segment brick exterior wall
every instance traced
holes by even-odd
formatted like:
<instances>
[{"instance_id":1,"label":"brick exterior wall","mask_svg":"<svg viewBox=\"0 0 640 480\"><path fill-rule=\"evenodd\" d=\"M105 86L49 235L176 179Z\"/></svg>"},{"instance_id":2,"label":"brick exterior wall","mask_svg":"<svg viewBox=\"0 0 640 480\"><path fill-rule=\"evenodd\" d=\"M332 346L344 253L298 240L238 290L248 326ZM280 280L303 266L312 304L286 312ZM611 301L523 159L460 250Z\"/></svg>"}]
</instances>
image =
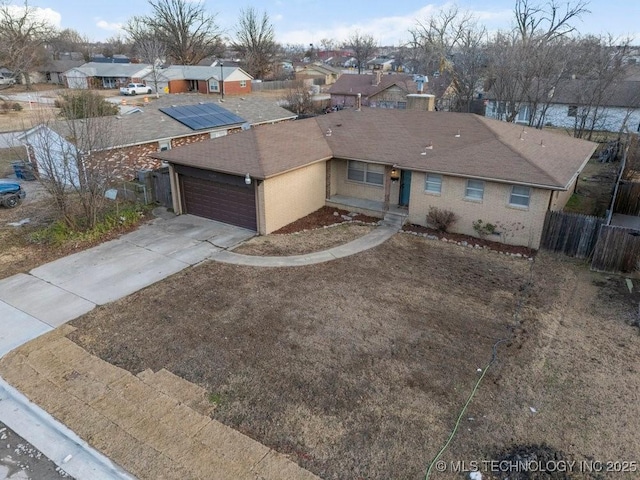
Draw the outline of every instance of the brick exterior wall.
<instances>
[{"instance_id":1,"label":"brick exterior wall","mask_svg":"<svg viewBox=\"0 0 640 480\"><path fill-rule=\"evenodd\" d=\"M442 176L442 187L440 195L425 192L425 173L413 172L409 205L409 223L427 226L426 217L430 206L453 211L458 217L457 222L449 229L453 232L474 236L478 236L473 227L473 222L479 219L486 223L500 223L499 230L504 232L504 236L494 236L490 235L487 239L514 245L528 246L535 249L539 247L542 230L551 192L547 190L531 188L529 208L512 207L508 205L511 189L511 185L485 181L483 201L465 200L466 179L448 176Z\"/></svg>"},{"instance_id":2,"label":"brick exterior wall","mask_svg":"<svg viewBox=\"0 0 640 480\"><path fill-rule=\"evenodd\" d=\"M161 167L161 161L148 156L161 150L158 142L152 142L144 144L136 145L128 147L115 149L97 153L92 155L104 159L109 170L113 172L116 178L123 180L130 180L136 177L139 170L150 169L156 169ZM175 148L181 146L210 139L209 133L204 133L178 138L171 140L171 148Z\"/></svg>"},{"instance_id":3,"label":"brick exterior wall","mask_svg":"<svg viewBox=\"0 0 640 480\"><path fill-rule=\"evenodd\" d=\"M176 93L185 93L189 92L189 82L186 80L172 80L170 81L169 82L169 92L173 94Z\"/></svg>"},{"instance_id":4,"label":"brick exterior wall","mask_svg":"<svg viewBox=\"0 0 640 480\"><path fill-rule=\"evenodd\" d=\"M223 82L225 95L246 95L251 93L251 81L247 79L243 88L240 81L233 81ZM171 80L169 83L169 89L170 93L189 93L189 80ZM198 81L198 92L202 94L211 94L219 96L219 92L209 92L208 87L208 81Z\"/></svg>"},{"instance_id":5,"label":"brick exterior wall","mask_svg":"<svg viewBox=\"0 0 640 480\"><path fill-rule=\"evenodd\" d=\"M246 95L252 93L251 85L251 81L246 79L245 86L246 87L242 87L240 81L233 81L223 82L224 94L227 95Z\"/></svg>"},{"instance_id":6,"label":"brick exterior wall","mask_svg":"<svg viewBox=\"0 0 640 480\"><path fill-rule=\"evenodd\" d=\"M264 181L263 200L262 205L258 204L259 211L263 207L264 216L264 231L260 231L261 234L268 234L288 224L317 210L325 205L326 166L324 162L318 162L269 179ZM263 223L259 221L259 226Z\"/></svg>"},{"instance_id":7,"label":"brick exterior wall","mask_svg":"<svg viewBox=\"0 0 640 480\"><path fill-rule=\"evenodd\" d=\"M332 173L332 195L341 195L369 200L383 202L385 194L383 186L370 185L347 180L347 166L348 164L346 160L338 160L334 159L332 162L333 166Z\"/></svg>"}]
</instances>

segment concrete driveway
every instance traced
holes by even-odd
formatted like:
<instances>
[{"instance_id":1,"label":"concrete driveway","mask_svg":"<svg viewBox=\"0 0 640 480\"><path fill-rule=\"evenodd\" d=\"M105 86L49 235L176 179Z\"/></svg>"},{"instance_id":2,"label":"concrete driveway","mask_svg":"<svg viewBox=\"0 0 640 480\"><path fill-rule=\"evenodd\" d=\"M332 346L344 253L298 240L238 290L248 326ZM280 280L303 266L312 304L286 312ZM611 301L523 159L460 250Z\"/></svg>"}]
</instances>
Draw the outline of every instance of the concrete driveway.
<instances>
[{"instance_id":1,"label":"concrete driveway","mask_svg":"<svg viewBox=\"0 0 640 480\"><path fill-rule=\"evenodd\" d=\"M200 262L255 235L252 231L190 215L165 218L158 218L133 232L90 249L57 260L34 269L28 274L19 274L0 280L0 357L22 344L88 312L96 306L111 302L126 296Z\"/></svg>"}]
</instances>

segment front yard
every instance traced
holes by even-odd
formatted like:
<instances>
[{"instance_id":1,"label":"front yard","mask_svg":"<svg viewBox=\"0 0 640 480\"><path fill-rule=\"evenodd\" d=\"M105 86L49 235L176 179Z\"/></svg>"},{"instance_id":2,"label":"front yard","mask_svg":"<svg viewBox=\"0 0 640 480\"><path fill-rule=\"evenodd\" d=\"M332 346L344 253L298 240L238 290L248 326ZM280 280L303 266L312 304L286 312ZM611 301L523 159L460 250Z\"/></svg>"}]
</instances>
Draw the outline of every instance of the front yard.
<instances>
[{"instance_id":1,"label":"front yard","mask_svg":"<svg viewBox=\"0 0 640 480\"><path fill-rule=\"evenodd\" d=\"M379 247L345 259L307 267L263 269L206 262L117 302L100 308L71 323L78 328L69 337L92 353L135 374L147 368L157 371L164 368L208 390L214 418L285 454L324 479L419 479L447 438L477 379L491 358L492 347L498 339L510 339L498 347L498 357L484 379L443 459L448 462L493 459L515 448L546 444L543 448L565 458L607 461L639 460L640 408L636 397L640 387L640 343L635 321L639 296L629 294L621 278L592 274L579 264L539 253L534 263L485 250L470 249L400 233ZM431 478L463 478L449 471Z\"/></svg>"}]
</instances>

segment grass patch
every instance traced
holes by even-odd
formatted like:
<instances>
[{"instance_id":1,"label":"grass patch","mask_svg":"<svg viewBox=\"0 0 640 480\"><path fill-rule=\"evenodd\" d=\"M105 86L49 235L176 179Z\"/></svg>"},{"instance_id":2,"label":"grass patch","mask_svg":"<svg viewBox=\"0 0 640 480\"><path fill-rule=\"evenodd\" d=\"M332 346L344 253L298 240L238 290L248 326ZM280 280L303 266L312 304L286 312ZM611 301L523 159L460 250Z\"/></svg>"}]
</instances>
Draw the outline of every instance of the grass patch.
<instances>
[{"instance_id":1,"label":"grass patch","mask_svg":"<svg viewBox=\"0 0 640 480\"><path fill-rule=\"evenodd\" d=\"M564 208L565 211L573 212L581 210L580 209L582 201L580 197L576 194L574 192L570 198Z\"/></svg>"},{"instance_id":2,"label":"grass patch","mask_svg":"<svg viewBox=\"0 0 640 480\"><path fill-rule=\"evenodd\" d=\"M223 402L223 395L219 393L210 393L208 396L208 400L212 405L217 406L215 407L220 406Z\"/></svg>"},{"instance_id":3,"label":"grass patch","mask_svg":"<svg viewBox=\"0 0 640 480\"><path fill-rule=\"evenodd\" d=\"M93 228L76 230L71 228L64 222L59 220L48 226L31 233L31 240L36 243L41 243L49 245L60 246L70 243L94 243L100 241L113 234L125 231L138 224L148 211L150 206L146 206L135 204L122 207L111 209L103 214L101 218Z\"/></svg>"}]
</instances>

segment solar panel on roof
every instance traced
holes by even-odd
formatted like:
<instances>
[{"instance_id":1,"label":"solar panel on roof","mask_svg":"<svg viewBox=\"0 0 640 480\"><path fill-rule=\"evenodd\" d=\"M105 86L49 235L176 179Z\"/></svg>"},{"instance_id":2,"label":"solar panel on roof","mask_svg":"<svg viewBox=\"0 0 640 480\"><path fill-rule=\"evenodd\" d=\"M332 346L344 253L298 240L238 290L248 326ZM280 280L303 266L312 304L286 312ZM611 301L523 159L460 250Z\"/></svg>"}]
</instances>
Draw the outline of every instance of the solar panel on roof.
<instances>
[{"instance_id":1,"label":"solar panel on roof","mask_svg":"<svg viewBox=\"0 0 640 480\"><path fill-rule=\"evenodd\" d=\"M160 108L160 111L193 130L199 130L245 123L244 119L234 114L217 104L213 103L178 106Z\"/></svg>"}]
</instances>

